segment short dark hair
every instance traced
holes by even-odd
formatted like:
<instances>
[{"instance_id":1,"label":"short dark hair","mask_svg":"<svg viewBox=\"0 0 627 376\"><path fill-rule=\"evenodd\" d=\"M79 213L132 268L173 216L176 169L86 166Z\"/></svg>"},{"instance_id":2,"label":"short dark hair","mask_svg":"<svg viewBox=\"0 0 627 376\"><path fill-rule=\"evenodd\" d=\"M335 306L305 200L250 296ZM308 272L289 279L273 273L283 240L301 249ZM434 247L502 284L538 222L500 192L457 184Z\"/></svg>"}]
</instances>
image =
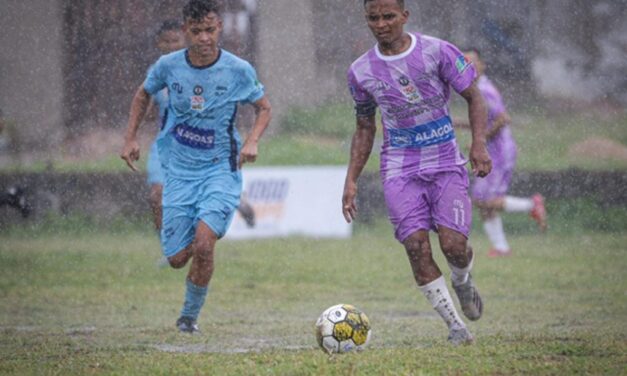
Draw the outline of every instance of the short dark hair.
<instances>
[{"instance_id":1,"label":"short dark hair","mask_svg":"<svg viewBox=\"0 0 627 376\"><path fill-rule=\"evenodd\" d=\"M404 9L404 0L396 0L397 4L402 8L400 9ZM375 0L364 0L364 6L366 6L368 2L373 1Z\"/></svg>"},{"instance_id":2,"label":"short dark hair","mask_svg":"<svg viewBox=\"0 0 627 376\"><path fill-rule=\"evenodd\" d=\"M157 31L156 35L158 38L162 34L169 31L177 31L181 30L181 24L179 21L170 19L163 22L160 27Z\"/></svg>"},{"instance_id":3,"label":"short dark hair","mask_svg":"<svg viewBox=\"0 0 627 376\"><path fill-rule=\"evenodd\" d=\"M481 58L481 54L480 49L474 46L469 46L462 51L467 52L473 52L480 58Z\"/></svg>"},{"instance_id":4,"label":"short dark hair","mask_svg":"<svg viewBox=\"0 0 627 376\"><path fill-rule=\"evenodd\" d=\"M183 19L186 20L190 19L196 21L200 21L212 12L219 16L220 15L221 5L219 1L215 0L191 0L183 7Z\"/></svg>"}]
</instances>

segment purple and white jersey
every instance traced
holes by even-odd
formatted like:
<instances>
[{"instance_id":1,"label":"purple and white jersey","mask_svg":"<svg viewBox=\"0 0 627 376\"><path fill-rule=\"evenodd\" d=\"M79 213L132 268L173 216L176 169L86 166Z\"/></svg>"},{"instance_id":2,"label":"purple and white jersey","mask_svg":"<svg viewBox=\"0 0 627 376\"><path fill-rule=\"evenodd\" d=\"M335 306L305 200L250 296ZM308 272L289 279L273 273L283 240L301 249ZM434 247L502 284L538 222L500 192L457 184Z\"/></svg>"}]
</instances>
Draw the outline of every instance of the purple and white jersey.
<instances>
[{"instance_id":1,"label":"purple and white jersey","mask_svg":"<svg viewBox=\"0 0 627 376\"><path fill-rule=\"evenodd\" d=\"M392 56L381 55L377 44L353 63L348 71L348 84L354 101L357 116L369 116L374 114L378 105L381 113L384 136L381 152L381 175L384 180L391 177L417 173L423 171L451 171L468 161L460 152L456 141L448 106L451 86L458 93L470 87L476 76L474 67L455 46L445 41L432 37L410 32L411 44L408 50L398 55Z\"/></svg>"},{"instance_id":2,"label":"purple and white jersey","mask_svg":"<svg viewBox=\"0 0 627 376\"><path fill-rule=\"evenodd\" d=\"M488 151L493 161L494 169L513 170L516 160L517 148L510 127L506 123L497 134L488 141L487 145ZM493 128L495 120L501 115L505 113L506 109L501 94L491 81L485 75L481 75L477 81L477 85L485 100L488 111L488 117L487 132Z\"/></svg>"}]
</instances>

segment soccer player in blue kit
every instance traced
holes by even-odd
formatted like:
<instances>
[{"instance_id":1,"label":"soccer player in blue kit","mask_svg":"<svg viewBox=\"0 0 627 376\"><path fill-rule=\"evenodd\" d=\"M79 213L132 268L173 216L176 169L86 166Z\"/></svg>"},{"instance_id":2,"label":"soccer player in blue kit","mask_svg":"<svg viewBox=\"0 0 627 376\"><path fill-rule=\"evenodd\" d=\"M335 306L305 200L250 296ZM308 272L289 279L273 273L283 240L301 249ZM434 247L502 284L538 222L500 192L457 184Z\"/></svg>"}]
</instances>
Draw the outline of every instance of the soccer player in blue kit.
<instances>
[{"instance_id":1,"label":"soccer player in blue kit","mask_svg":"<svg viewBox=\"0 0 627 376\"><path fill-rule=\"evenodd\" d=\"M134 163L140 156L137 132L152 96L167 86L169 93L168 116L157 142L165 176L163 192L163 227L161 231L162 251L173 268L183 268L191 258L191 265L187 274L185 299L176 326L181 332L198 332L197 319L205 300L214 268L214 250L217 240L224 236L239 202L242 189L241 163L255 162L258 152L258 142L271 119L271 107L262 85L257 79L255 71L249 63L220 48L218 44L223 25L216 0L191 0L183 7L184 31L189 48L160 57L154 65L143 84L139 87L132 101L124 145L121 155L131 169L136 170ZM235 126L237 103L250 103L255 109L255 122L243 145Z\"/></svg>"}]
</instances>

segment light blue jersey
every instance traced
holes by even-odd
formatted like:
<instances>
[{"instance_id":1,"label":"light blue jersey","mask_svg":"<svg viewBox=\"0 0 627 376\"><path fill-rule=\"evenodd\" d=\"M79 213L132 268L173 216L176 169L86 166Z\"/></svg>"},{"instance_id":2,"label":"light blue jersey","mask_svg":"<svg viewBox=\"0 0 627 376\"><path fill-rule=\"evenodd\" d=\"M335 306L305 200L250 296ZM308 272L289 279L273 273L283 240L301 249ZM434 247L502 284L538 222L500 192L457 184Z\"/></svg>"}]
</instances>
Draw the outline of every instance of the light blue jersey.
<instances>
[{"instance_id":1,"label":"light blue jersey","mask_svg":"<svg viewBox=\"0 0 627 376\"><path fill-rule=\"evenodd\" d=\"M161 158L169 176L182 179L201 179L218 166L227 163L231 171L236 171L241 140L235 125L237 103L253 103L264 96L264 87L257 79L255 70L249 63L224 50L220 50L220 55L213 64L203 67L191 66L186 49L162 56L149 72L144 84L144 89L153 96L166 87L170 94L167 121L158 141Z\"/></svg>"},{"instance_id":2,"label":"light blue jersey","mask_svg":"<svg viewBox=\"0 0 627 376\"><path fill-rule=\"evenodd\" d=\"M215 63L205 67L193 67L185 49L161 57L150 70L144 84L144 89L153 97L166 87L169 95L165 125L158 138L159 156L165 171L163 198L163 223L161 237L163 252L166 257L171 257L192 243L199 221L204 222L219 238L224 236L239 203L242 188L241 173L237 167L241 141L235 125L237 103L253 103L264 96L264 87L257 80L255 71L249 63L222 49Z\"/></svg>"}]
</instances>

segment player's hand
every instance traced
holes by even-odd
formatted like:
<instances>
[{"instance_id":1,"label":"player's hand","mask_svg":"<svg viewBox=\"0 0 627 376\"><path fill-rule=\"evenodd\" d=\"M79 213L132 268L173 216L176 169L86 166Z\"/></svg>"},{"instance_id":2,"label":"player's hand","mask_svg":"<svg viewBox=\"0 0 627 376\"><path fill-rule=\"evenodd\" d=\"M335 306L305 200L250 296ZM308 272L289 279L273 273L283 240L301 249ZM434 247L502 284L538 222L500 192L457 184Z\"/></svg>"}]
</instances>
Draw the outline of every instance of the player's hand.
<instances>
[{"instance_id":1,"label":"player's hand","mask_svg":"<svg viewBox=\"0 0 627 376\"><path fill-rule=\"evenodd\" d=\"M470 149L470 153L469 155L471 163L472 170L475 175L479 177L484 177L488 175L491 171L492 167L492 162L489 154L486 147L485 143L481 142L472 142Z\"/></svg>"},{"instance_id":2,"label":"player's hand","mask_svg":"<svg viewBox=\"0 0 627 376\"><path fill-rule=\"evenodd\" d=\"M357 184L354 182L346 181L343 194L342 201L342 212L347 223L351 223L356 217L357 212L357 208L355 203L355 199L357 194Z\"/></svg>"},{"instance_id":3,"label":"player's hand","mask_svg":"<svg viewBox=\"0 0 627 376\"><path fill-rule=\"evenodd\" d=\"M238 168L241 169L244 163L253 163L256 161L258 153L258 146L256 142L249 141L247 140L244 144L240 152L240 155Z\"/></svg>"},{"instance_id":4,"label":"player's hand","mask_svg":"<svg viewBox=\"0 0 627 376\"><path fill-rule=\"evenodd\" d=\"M121 153L120 156L133 171L137 171L137 169L133 162L139 160L140 156L140 150L139 145L136 139L126 140Z\"/></svg>"}]
</instances>

